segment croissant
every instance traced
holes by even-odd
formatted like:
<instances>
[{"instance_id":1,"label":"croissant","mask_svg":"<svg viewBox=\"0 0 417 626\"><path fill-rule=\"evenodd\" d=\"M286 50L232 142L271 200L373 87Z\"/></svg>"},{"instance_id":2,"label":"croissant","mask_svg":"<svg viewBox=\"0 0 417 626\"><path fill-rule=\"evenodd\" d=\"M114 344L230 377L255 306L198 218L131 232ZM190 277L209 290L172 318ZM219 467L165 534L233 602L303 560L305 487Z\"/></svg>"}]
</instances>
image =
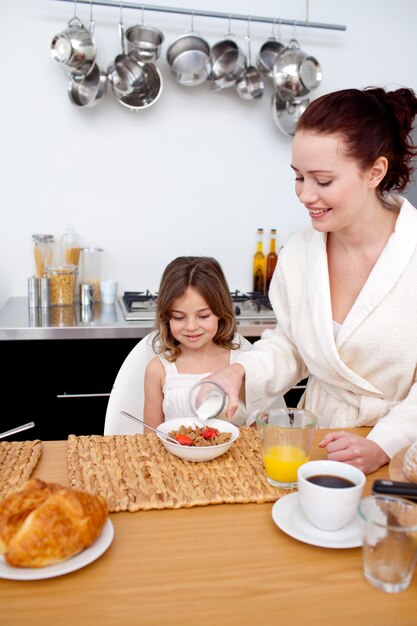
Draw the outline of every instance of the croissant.
<instances>
[{"instance_id":1,"label":"croissant","mask_svg":"<svg viewBox=\"0 0 417 626\"><path fill-rule=\"evenodd\" d=\"M9 496L0 503L0 549L9 565L16 567L41 567L61 562L75 555L92 544L100 535L108 515L107 503L102 497L64 487L53 483L48 483L38 480L30 480L23 486L22 490Z\"/></svg>"}]
</instances>

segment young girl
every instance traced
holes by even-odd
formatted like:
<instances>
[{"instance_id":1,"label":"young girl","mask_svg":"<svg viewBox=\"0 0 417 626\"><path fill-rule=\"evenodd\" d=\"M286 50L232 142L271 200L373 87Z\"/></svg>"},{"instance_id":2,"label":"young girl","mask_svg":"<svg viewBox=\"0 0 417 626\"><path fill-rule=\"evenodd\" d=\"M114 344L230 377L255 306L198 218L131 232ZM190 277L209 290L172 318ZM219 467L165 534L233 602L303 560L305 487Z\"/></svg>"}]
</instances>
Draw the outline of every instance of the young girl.
<instances>
[{"instance_id":1,"label":"young girl","mask_svg":"<svg viewBox=\"0 0 417 626\"><path fill-rule=\"evenodd\" d=\"M152 344L157 356L150 361L145 372L145 389L144 420L154 428L165 420L180 417L193 417L188 400L190 388L207 375L234 362L240 351L250 349L251 344L236 336L236 324L230 292L225 276L219 264L213 257L177 257L166 268L162 277L157 300L156 323L156 333ZM233 421L240 425L246 420L246 412L240 411Z\"/></svg>"}]
</instances>

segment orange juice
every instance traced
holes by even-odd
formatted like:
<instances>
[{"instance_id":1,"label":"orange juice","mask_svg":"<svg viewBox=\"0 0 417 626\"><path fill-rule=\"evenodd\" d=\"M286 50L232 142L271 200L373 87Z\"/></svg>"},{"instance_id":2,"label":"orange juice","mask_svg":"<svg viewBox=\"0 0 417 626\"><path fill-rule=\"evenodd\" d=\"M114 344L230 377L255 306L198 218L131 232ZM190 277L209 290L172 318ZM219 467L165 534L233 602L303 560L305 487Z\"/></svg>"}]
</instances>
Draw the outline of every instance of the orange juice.
<instances>
[{"instance_id":1,"label":"orange juice","mask_svg":"<svg viewBox=\"0 0 417 626\"><path fill-rule=\"evenodd\" d=\"M273 445L266 450L263 456L264 463L267 475L273 480L280 482L297 482L297 471L300 466L310 459L302 448L286 445Z\"/></svg>"}]
</instances>

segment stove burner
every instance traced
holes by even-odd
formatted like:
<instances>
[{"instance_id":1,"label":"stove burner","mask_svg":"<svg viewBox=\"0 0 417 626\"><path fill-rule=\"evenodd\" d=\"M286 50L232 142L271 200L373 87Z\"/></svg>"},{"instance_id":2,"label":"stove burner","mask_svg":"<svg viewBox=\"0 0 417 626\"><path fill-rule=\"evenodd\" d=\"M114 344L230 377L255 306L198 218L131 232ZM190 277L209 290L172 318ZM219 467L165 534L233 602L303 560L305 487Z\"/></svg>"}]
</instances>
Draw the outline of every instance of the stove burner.
<instances>
[{"instance_id":1,"label":"stove burner","mask_svg":"<svg viewBox=\"0 0 417 626\"><path fill-rule=\"evenodd\" d=\"M235 314L239 321L248 320L275 320L275 316L268 296L258 292L251 292L243 293L238 290L231 292ZM119 301L126 320L139 321L145 321L154 320L156 308L157 293L152 293L148 290L144 291L131 291L125 292L123 296Z\"/></svg>"},{"instance_id":2,"label":"stove burner","mask_svg":"<svg viewBox=\"0 0 417 626\"><path fill-rule=\"evenodd\" d=\"M130 311L134 309L152 310L156 308L156 294L152 294L148 289L146 292L124 292L123 299L127 310Z\"/></svg>"},{"instance_id":3,"label":"stove burner","mask_svg":"<svg viewBox=\"0 0 417 626\"><path fill-rule=\"evenodd\" d=\"M260 292L248 292L247 294L249 298L253 299L255 301L261 305L265 306L272 310L272 306L270 302L269 296Z\"/></svg>"}]
</instances>

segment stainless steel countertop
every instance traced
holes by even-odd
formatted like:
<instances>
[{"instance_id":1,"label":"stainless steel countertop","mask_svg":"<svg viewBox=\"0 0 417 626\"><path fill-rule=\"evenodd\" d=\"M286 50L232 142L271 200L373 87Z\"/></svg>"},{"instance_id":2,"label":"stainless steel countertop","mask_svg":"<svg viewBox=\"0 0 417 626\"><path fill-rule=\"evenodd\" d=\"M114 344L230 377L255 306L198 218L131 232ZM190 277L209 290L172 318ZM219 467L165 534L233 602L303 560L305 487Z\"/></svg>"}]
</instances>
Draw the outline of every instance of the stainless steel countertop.
<instances>
[{"instance_id":1,"label":"stainless steel countertop","mask_svg":"<svg viewBox=\"0 0 417 626\"><path fill-rule=\"evenodd\" d=\"M0 340L25 340L32 339L36 340L55 339L105 339L142 338L152 330L152 322L125 321L118 301L113 305L105 305L97 302L92 309L81 308L78 302L71 306L32 309L28 307L28 297L11 297L0 311ZM259 337L266 328L275 328L275 321L267 320L238 322L238 332L245 337Z\"/></svg>"}]
</instances>

